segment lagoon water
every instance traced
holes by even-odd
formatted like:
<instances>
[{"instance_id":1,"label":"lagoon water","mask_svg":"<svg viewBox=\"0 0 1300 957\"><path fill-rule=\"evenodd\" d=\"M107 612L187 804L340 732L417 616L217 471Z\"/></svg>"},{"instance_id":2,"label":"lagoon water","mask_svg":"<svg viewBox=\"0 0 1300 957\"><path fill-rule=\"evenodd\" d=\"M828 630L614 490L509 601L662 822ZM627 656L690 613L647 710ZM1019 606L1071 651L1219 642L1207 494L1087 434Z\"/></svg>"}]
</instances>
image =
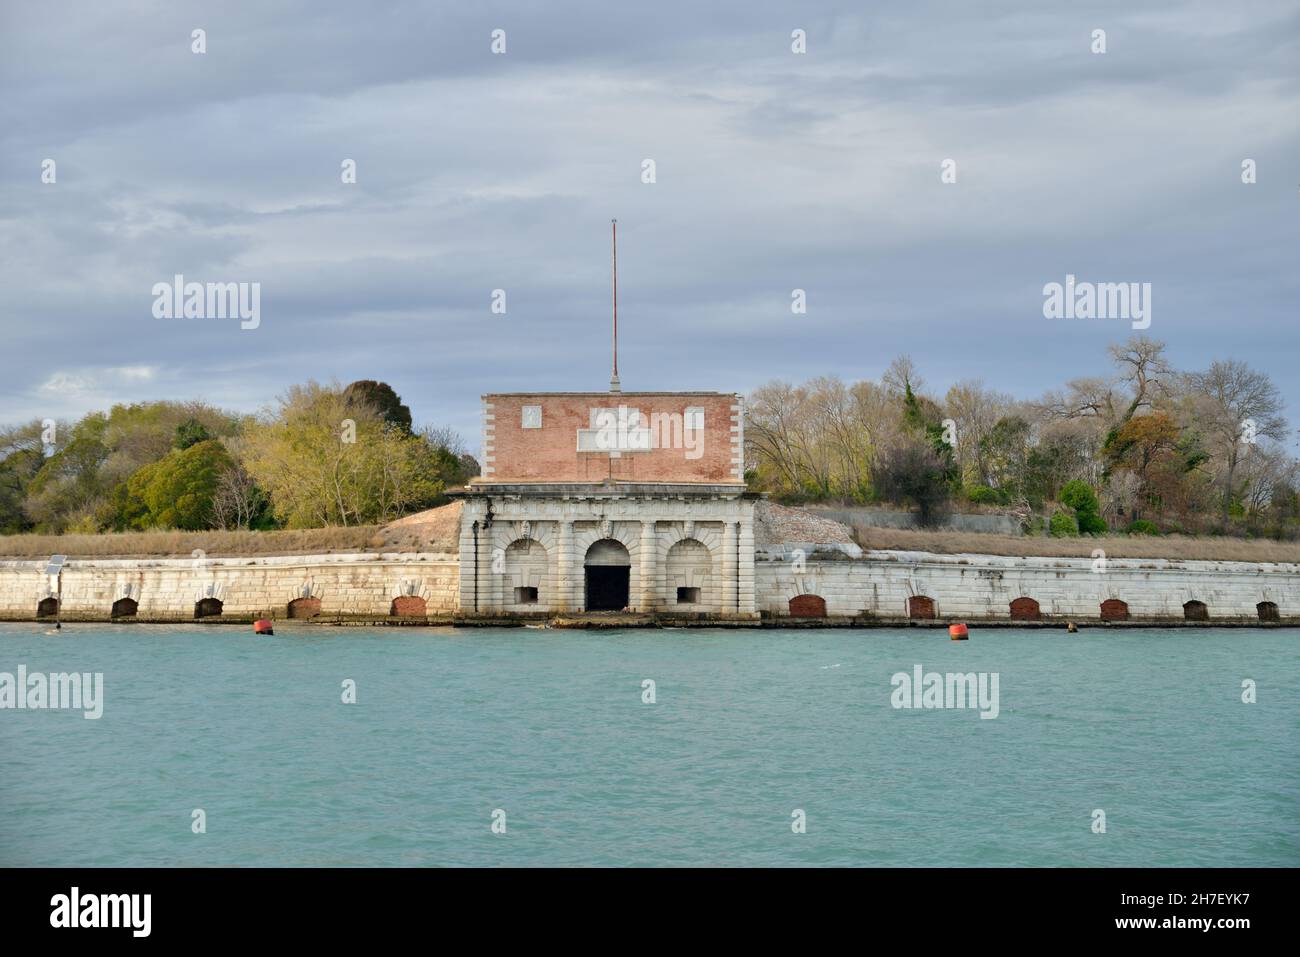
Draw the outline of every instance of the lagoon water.
<instances>
[{"instance_id":1,"label":"lagoon water","mask_svg":"<svg viewBox=\"0 0 1300 957\"><path fill-rule=\"evenodd\" d=\"M254 637L247 626L67 625L59 636L36 624L0 624L0 672L103 672L104 712L98 721L71 711L0 710L0 865L900 865L1296 866L1300 862L1300 635L1291 630L973 630L970 642L950 642L943 630L649 630L624 632L407 628L354 629L278 624L275 638ZM893 709L891 675L921 664L926 671L999 673L1000 716L984 721L975 710ZM1256 680L1258 703L1242 703L1242 680ZM341 703L343 680L356 681L356 704ZM206 812L207 833L191 833L195 808ZM792 833L793 810L806 812L807 833ZM1093 809L1105 810L1106 833L1092 833ZM656 704L642 703L644 678L655 681ZM490 830L495 809L505 810L506 834Z\"/></svg>"}]
</instances>

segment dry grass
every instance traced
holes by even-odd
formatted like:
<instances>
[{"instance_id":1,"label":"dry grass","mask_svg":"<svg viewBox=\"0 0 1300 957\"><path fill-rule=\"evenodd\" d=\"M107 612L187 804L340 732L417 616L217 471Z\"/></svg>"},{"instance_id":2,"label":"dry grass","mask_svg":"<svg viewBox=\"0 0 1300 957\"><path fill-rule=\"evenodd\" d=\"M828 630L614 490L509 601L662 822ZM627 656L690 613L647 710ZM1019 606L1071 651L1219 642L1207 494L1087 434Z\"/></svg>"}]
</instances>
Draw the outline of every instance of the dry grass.
<instances>
[{"instance_id":1,"label":"dry grass","mask_svg":"<svg viewBox=\"0 0 1300 957\"><path fill-rule=\"evenodd\" d=\"M0 559L44 559L57 552L80 558L191 557L195 549L202 549L207 557L277 556L282 555L381 552L457 551L461 503L455 503L411 515L384 526L333 527L303 530L182 532L178 531L51 535L0 535Z\"/></svg>"},{"instance_id":2,"label":"dry grass","mask_svg":"<svg viewBox=\"0 0 1300 957\"><path fill-rule=\"evenodd\" d=\"M870 528L858 525L853 528L854 540L865 549L923 551L948 554L969 553L998 555L1090 558L1093 550L1101 547L1109 558L1152 558L1257 562L1300 562L1300 543L1213 537L1115 535L1066 539L1037 536L1004 536L978 533L908 529Z\"/></svg>"},{"instance_id":3,"label":"dry grass","mask_svg":"<svg viewBox=\"0 0 1300 957\"><path fill-rule=\"evenodd\" d=\"M56 553L85 558L190 557L195 549L201 549L209 557L264 555L347 553L379 550L384 541L377 525L296 530L258 531L145 532L96 534L40 535L33 534L0 536L0 558L19 559L43 559Z\"/></svg>"}]
</instances>

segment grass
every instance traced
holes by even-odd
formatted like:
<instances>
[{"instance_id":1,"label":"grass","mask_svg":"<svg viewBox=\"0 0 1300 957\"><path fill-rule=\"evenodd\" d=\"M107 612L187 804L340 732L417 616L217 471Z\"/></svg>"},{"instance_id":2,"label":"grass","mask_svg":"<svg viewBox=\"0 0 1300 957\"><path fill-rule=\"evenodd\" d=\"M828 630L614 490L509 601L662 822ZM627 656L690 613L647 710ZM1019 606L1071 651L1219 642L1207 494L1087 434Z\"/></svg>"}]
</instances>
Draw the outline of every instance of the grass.
<instances>
[{"instance_id":1,"label":"grass","mask_svg":"<svg viewBox=\"0 0 1300 957\"><path fill-rule=\"evenodd\" d=\"M80 558L191 557L194 549L202 549L207 557L344 553L379 551L385 543L378 525L294 530L258 531L172 531L51 535L29 534L0 536L0 559L44 559L57 552Z\"/></svg>"},{"instance_id":2,"label":"grass","mask_svg":"<svg viewBox=\"0 0 1300 957\"><path fill-rule=\"evenodd\" d=\"M1300 543L1223 537L1106 535L1093 537L1055 538L1040 536L1009 536L941 530L891 529L854 525L853 539L865 549L921 551L949 554L974 553L1007 556L1029 556L1091 558L1093 549L1103 549L1108 558L1161 558L1170 559L1300 563Z\"/></svg>"},{"instance_id":3,"label":"grass","mask_svg":"<svg viewBox=\"0 0 1300 957\"><path fill-rule=\"evenodd\" d=\"M173 531L89 534L0 536L0 559L44 559L57 552L81 558L188 557L199 548L209 557L346 553L425 550L434 547L401 527L357 526L298 530L181 532ZM1109 558L1156 558L1258 562L1300 562L1300 543L1221 537L1111 535L1062 539L1036 536L1004 536L981 533L864 527L853 526L853 539L865 549L875 549L999 555L1090 558L1093 550L1101 547ZM436 550L455 547L454 541L437 545Z\"/></svg>"}]
</instances>

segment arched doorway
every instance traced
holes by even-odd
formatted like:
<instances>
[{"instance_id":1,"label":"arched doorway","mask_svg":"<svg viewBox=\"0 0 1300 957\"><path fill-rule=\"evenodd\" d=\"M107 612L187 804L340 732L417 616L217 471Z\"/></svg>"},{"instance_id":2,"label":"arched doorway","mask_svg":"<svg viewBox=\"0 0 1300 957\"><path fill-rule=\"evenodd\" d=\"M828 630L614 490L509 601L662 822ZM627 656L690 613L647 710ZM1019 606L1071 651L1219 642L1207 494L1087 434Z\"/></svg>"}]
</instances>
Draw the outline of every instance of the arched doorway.
<instances>
[{"instance_id":1,"label":"arched doorway","mask_svg":"<svg viewBox=\"0 0 1300 957\"><path fill-rule=\"evenodd\" d=\"M1275 622L1280 620L1280 615L1278 605L1270 601L1262 601L1256 605L1257 614L1260 621L1270 621Z\"/></svg>"},{"instance_id":2,"label":"arched doorway","mask_svg":"<svg viewBox=\"0 0 1300 957\"><path fill-rule=\"evenodd\" d=\"M823 597L813 594L801 594L789 600L789 613L791 617L811 618L818 617L827 617L826 603Z\"/></svg>"},{"instance_id":3,"label":"arched doorway","mask_svg":"<svg viewBox=\"0 0 1300 957\"><path fill-rule=\"evenodd\" d=\"M1208 620L1208 607L1205 603L1198 600L1190 600L1183 605L1185 620L1192 621L1204 621Z\"/></svg>"},{"instance_id":4,"label":"arched doorway","mask_svg":"<svg viewBox=\"0 0 1300 957\"><path fill-rule=\"evenodd\" d=\"M1040 619L1040 603L1033 598L1021 596L1010 603L1010 616L1012 620L1029 621L1036 621Z\"/></svg>"},{"instance_id":5,"label":"arched doorway","mask_svg":"<svg viewBox=\"0 0 1300 957\"><path fill-rule=\"evenodd\" d=\"M131 617L136 616L138 609L138 604L136 600L128 597L124 597L114 602L111 608L111 618Z\"/></svg>"},{"instance_id":6,"label":"arched doorway","mask_svg":"<svg viewBox=\"0 0 1300 957\"><path fill-rule=\"evenodd\" d=\"M910 619L934 619L936 615L934 602L932 598L922 595L908 597L908 613Z\"/></svg>"},{"instance_id":7,"label":"arched doorway","mask_svg":"<svg viewBox=\"0 0 1300 957\"><path fill-rule=\"evenodd\" d=\"M206 597L196 602L194 618L200 618L220 616L223 612L223 601L212 597Z\"/></svg>"},{"instance_id":8,"label":"arched doorway","mask_svg":"<svg viewBox=\"0 0 1300 957\"><path fill-rule=\"evenodd\" d=\"M1108 621L1115 620L1119 621L1128 620L1129 614L1127 603L1121 600L1112 598L1102 602L1100 606L1100 615L1102 619Z\"/></svg>"},{"instance_id":9,"label":"arched doorway","mask_svg":"<svg viewBox=\"0 0 1300 957\"><path fill-rule=\"evenodd\" d=\"M59 604L58 599L53 597L48 597L38 602L37 614L37 618L54 617L57 615Z\"/></svg>"},{"instance_id":10,"label":"arched doorway","mask_svg":"<svg viewBox=\"0 0 1300 957\"><path fill-rule=\"evenodd\" d=\"M287 606L287 616L292 619L303 619L315 617L321 613L321 599L317 597L300 597L290 601Z\"/></svg>"},{"instance_id":11,"label":"arched doorway","mask_svg":"<svg viewBox=\"0 0 1300 957\"><path fill-rule=\"evenodd\" d=\"M630 557L626 548L618 541L611 539L603 539L596 542L588 549L585 560L585 607L587 611L621 610L629 606Z\"/></svg>"},{"instance_id":12,"label":"arched doorway","mask_svg":"<svg viewBox=\"0 0 1300 957\"><path fill-rule=\"evenodd\" d=\"M427 613L427 603L425 597L414 595L401 595L393 599L390 608L390 616L399 617L424 617Z\"/></svg>"}]
</instances>

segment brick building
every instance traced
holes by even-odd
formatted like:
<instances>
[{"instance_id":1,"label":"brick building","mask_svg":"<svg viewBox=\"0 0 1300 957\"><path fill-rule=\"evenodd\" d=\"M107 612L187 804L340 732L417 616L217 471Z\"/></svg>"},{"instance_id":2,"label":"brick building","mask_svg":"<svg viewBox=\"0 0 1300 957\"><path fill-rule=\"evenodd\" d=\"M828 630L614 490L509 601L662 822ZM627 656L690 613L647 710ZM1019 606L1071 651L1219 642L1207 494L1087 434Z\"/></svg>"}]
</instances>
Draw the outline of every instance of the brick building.
<instances>
[{"instance_id":1,"label":"brick building","mask_svg":"<svg viewBox=\"0 0 1300 957\"><path fill-rule=\"evenodd\" d=\"M482 475L456 495L464 501L460 537L460 611L465 614L599 611L680 612L754 618L754 496L744 490L743 411L740 395L712 392L495 393L483 397Z\"/></svg>"}]
</instances>

